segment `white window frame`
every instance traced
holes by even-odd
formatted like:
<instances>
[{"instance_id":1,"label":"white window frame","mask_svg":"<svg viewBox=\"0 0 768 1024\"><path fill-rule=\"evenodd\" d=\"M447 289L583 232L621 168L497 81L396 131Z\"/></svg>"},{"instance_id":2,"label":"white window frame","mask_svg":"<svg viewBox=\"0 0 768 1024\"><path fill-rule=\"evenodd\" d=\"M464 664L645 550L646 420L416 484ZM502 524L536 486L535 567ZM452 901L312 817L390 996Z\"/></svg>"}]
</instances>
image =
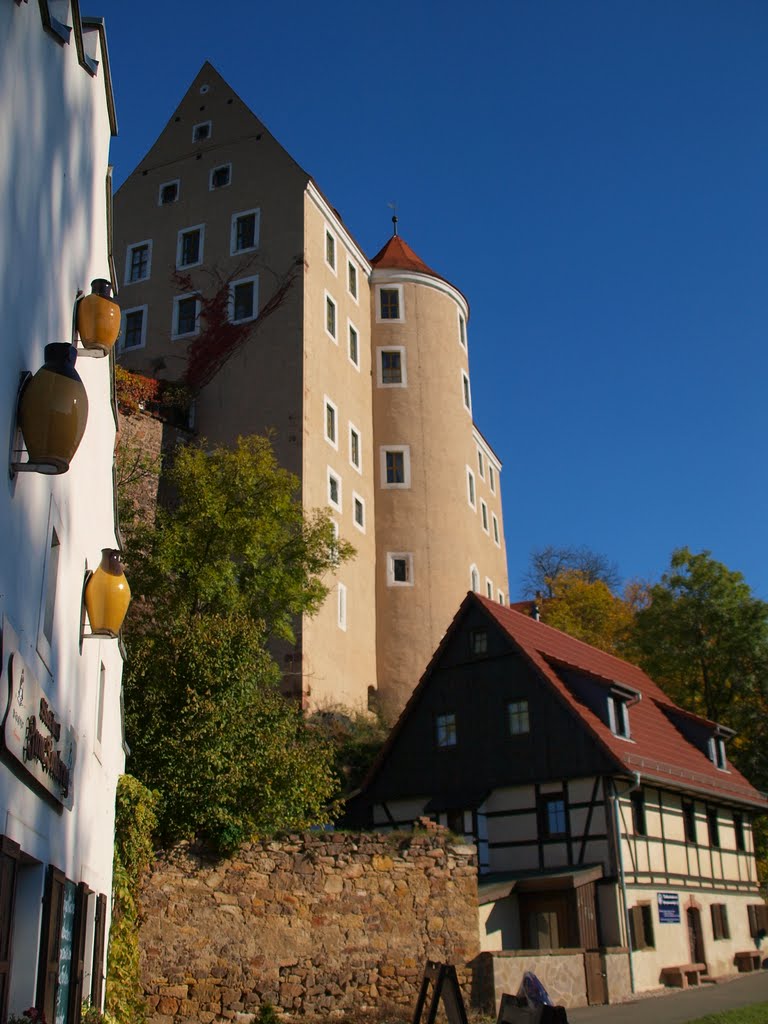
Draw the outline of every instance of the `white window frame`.
<instances>
[{"instance_id":1,"label":"white window frame","mask_svg":"<svg viewBox=\"0 0 768 1024\"><path fill-rule=\"evenodd\" d=\"M486 577L485 581L486 591L486 597L491 600L493 600L493 584L490 578Z\"/></svg>"},{"instance_id":2,"label":"white window frame","mask_svg":"<svg viewBox=\"0 0 768 1024\"><path fill-rule=\"evenodd\" d=\"M170 206L179 201L180 195L180 179L176 178L162 183L158 189L158 206L162 207L165 206ZM176 196L170 203L163 203L162 198L163 190L173 185L177 186Z\"/></svg>"},{"instance_id":3,"label":"white window frame","mask_svg":"<svg viewBox=\"0 0 768 1024\"><path fill-rule=\"evenodd\" d=\"M352 495L352 513L353 523L358 530L365 535L366 532L366 505L365 500L360 494L353 490ZM356 508L358 502L362 508L362 524L358 523L356 516Z\"/></svg>"},{"instance_id":4,"label":"white window frame","mask_svg":"<svg viewBox=\"0 0 768 1024\"><path fill-rule=\"evenodd\" d=\"M407 374L406 351L405 346L381 346L376 349L377 355L377 386L381 388L403 388L407 387ZM383 377L383 368L382 361L384 352L396 352L400 354L401 381L397 382L384 382Z\"/></svg>"},{"instance_id":5,"label":"white window frame","mask_svg":"<svg viewBox=\"0 0 768 1024\"><path fill-rule=\"evenodd\" d=\"M328 337L332 340L334 344L338 345L339 319L339 309L338 304L331 294L327 290L324 292L323 317L324 330ZM334 311L334 322L335 334L328 329L328 315L329 303L333 305Z\"/></svg>"},{"instance_id":6,"label":"white window frame","mask_svg":"<svg viewBox=\"0 0 768 1024\"><path fill-rule=\"evenodd\" d=\"M467 349L467 334L466 319L460 311L458 314L458 338L460 346L465 350Z\"/></svg>"},{"instance_id":7,"label":"white window frame","mask_svg":"<svg viewBox=\"0 0 768 1024\"><path fill-rule=\"evenodd\" d=\"M254 275L247 277L231 281L229 286L228 309L228 317L230 323L239 324L250 322L256 320L259 314L259 279L258 275ZM253 282L253 315L237 320L234 319L235 301L235 290L236 286Z\"/></svg>"},{"instance_id":8,"label":"white window frame","mask_svg":"<svg viewBox=\"0 0 768 1024\"><path fill-rule=\"evenodd\" d=\"M339 421L338 409L335 403L326 395L324 395L323 414L323 432L326 441L333 449L338 451ZM328 411L330 408L333 412L334 438L330 437L328 433Z\"/></svg>"},{"instance_id":9,"label":"white window frame","mask_svg":"<svg viewBox=\"0 0 768 1024\"><path fill-rule=\"evenodd\" d=\"M354 302L359 304L360 280L360 274L356 263L347 256L347 292L352 298ZM355 285L355 292L350 287L350 269L354 271Z\"/></svg>"},{"instance_id":10,"label":"white window frame","mask_svg":"<svg viewBox=\"0 0 768 1024\"><path fill-rule=\"evenodd\" d=\"M176 270L185 270L200 266L203 262L205 231L205 223L179 229L177 236L176 263ZM199 248L197 261L193 263L182 264L183 246L183 240L184 236L196 231L199 232Z\"/></svg>"},{"instance_id":11,"label":"white window frame","mask_svg":"<svg viewBox=\"0 0 768 1024\"><path fill-rule=\"evenodd\" d=\"M146 346L147 323L148 317L148 305L144 305L128 308L121 311L121 329L119 343L119 352L130 352ZM127 319L130 314L139 312L142 312L142 321L141 340L139 344L128 347L125 346L125 340L126 334L123 329L127 327Z\"/></svg>"},{"instance_id":12,"label":"white window frame","mask_svg":"<svg viewBox=\"0 0 768 1024\"><path fill-rule=\"evenodd\" d=\"M498 518L494 512L492 512L491 515L493 530L493 540L497 547L501 547L500 538L500 531Z\"/></svg>"},{"instance_id":13,"label":"white window frame","mask_svg":"<svg viewBox=\"0 0 768 1024\"><path fill-rule=\"evenodd\" d=\"M503 606L505 605L504 594L503 590L499 590L498 593L498 603Z\"/></svg>"},{"instance_id":14,"label":"white window frame","mask_svg":"<svg viewBox=\"0 0 768 1024\"><path fill-rule=\"evenodd\" d=\"M240 211L233 214L231 218L230 239L230 255L234 256L257 251L260 244L260 207L248 210ZM237 226L238 220L250 216L254 216L254 240L255 244L253 246L240 249L236 248L237 238Z\"/></svg>"},{"instance_id":15,"label":"white window frame","mask_svg":"<svg viewBox=\"0 0 768 1024\"><path fill-rule=\"evenodd\" d=\"M609 726L613 735L620 739L631 740L631 731L628 700L614 694L609 694L607 699L608 705L608 710Z\"/></svg>"},{"instance_id":16,"label":"white window frame","mask_svg":"<svg viewBox=\"0 0 768 1024\"><path fill-rule=\"evenodd\" d=\"M403 286L400 284L381 284L376 286L375 303L376 322L384 324L399 324L405 322L405 315ZM381 294L382 290L389 291L397 291L399 294L398 301L398 305L400 316L397 318L382 318L381 313Z\"/></svg>"},{"instance_id":17,"label":"white window frame","mask_svg":"<svg viewBox=\"0 0 768 1024\"><path fill-rule=\"evenodd\" d=\"M461 373L462 382L461 385L461 391L462 403L467 411L471 414L472 410L471 387L468 373L462 368Z\"/></svg>"},{"instance_id":18,"label":"white window frame","mask_svg":"<svg viewBox=\"0 0 768 1024\"><path fill-rule=\"evenodd\" d=\"M483 529L486 534L490 535L490 523L487 503L481 497L480 502L481 524Z\"/></svg>"},{"instance_id":19,"label":"white window frame","mask_svg":"<svg viewBox=\"0 0 768 1024\"><path fill-rule=\"evenodd\" d=\"M227 162L211 168L209 172L209 191L217 191L229 187L232 182L232 162ZM225 167L229 169L229 175L226 184L220 185L214 185L213 181L215 173Z\"/></svg>"},{"instance_id":20,"label":"white window frame","mask_svg":"<svg viewBox=\"0 0 768 1024\"><path fill-rule=\"evenodd\" d=\"M350 362L359 373L360 370L360 352L361 348L360 337L360 332L354 323L348 317L347 322L347 355ZM357 341L357 360L353 360L351 353L351 333L354 331Z\"/></svg>"},{"instance_id":21,"label":"white window frame","mask_svg":"<svg viewBox=\"0 0 768 1024\"><path fill-rule=\"evenodd\" d=\"M481 448L478 447L477 451L478 459L478 470L480 479L485 480L485 457Z\"/></svg>"},{"instance_id":22,"label":"white window frame","mask_svg":"<svg viewBox=\"0 0 768 1024\"><path fill-rule=\"evenodd\" d=\"M343 504L342 479L340 475L328 465L326 478L327 484L327 497L328 505L340 513L342 512ZM338 501L334 502L331 497L331 479L335 480L337 484Z\"/></svg>"},{"instance_id":23,"label":"white window frame","mask_svg":"<svg viewBox=\"0 0 768 1024\"><path fill-rule=\"evenodd\" d=\"M192 126L192 142L195 143L209 141L212 137L212 120L206 120L208 121L198 122ZM207 125L208 127L208 134L202 139L195 138L198 129Z\"/></svg>"},{"instance_id":24,"label":"white window frame","mask_svg":"<svg viewBox=\"0 0 768 1024\"><path fill-rule=\"evenodd\" d=\"M495 480L496 474L493 464L489 459L488 466L488 478L490 490L492 494L496 495L496 484Z\"/></svg>"},{"instance_id":25,"label":"white window frame","mask_svg":"<svg viewBox=\"0 0 768 1024\"><path fill-rule=\"evenodd\" d=\"M386 558L387 574L387 587L414 587L413 559L413 554L409 552L387 552ZM400 581L394 579L394 566L395 560L402 560L406 561L406 581Z\"/></svg>"},{"instance_id":26,"label":"white window frame","mask_svg":"<svg viewBox=\"0 0 768 1024\"><path fill-rule=\"evenodd\" d=\"M477 510L477 493L475 475L472 469L469 465L466 465L467 479L467 498L469 506L476 512Z\"/></svg>"},{"instance_id":27,"label":"white window frame","mask_svg":"<svg viewBox=\"0 0 768 1024\"><path fill-rule=\"evenodd\" d=\"M728 772L728 763L725 742L722 736L715 735L710 737L708 745L709 747L709 756L716 769L722 772Z\"/></svg>"},{"instance_id":28,"label":"white window frame","mask_svg":"<svg viewBox=\"0 0 768 1024\"><path fill-rule=\"evenodd\" d=\"M362 475L362 437L359 428L349 420L348 427L349 459L350 464L358 473ZM353 448L352 441L353 431L356 435L358 440L358 464L353 461Z\"/></svg>"},{"instance_id":29,"label":"white window frame","mask_svg":"<svg viewBox=\"0 0 768 1024\"><path fill-rule=\"evenodd\" d=\"M470 566L470 588L473 592L478 593L480 592L480 578L479 571L475 563Z\"/></svg>"},{"instance_id":30,"label":"white window frame","mask_svg":"<svg viewBox=\"0 0 768 1024\"><path fill-rule=\"evenodd\" d=\"M129 244L126 249L125 271L124 278L124 285L130 285L148 281L151 276L151 272L153 243L152 239L146 239L139 242ZM147 270L145 276L131 280L130 276L133 250L143 247L148 246L147 263Z\"/></svg>"},{"instance_id":31,"label":"white window frame","mask_svg":"<svg viewBox=\"0 0 768 1024\"><path fill-rule=\"evenodd\" d=\"M325 264L336 277L338 273L338 251L339 249L337 236L326 224L325 228L323 244L323 251ZM329 261L328 256L328 245L329 239L332 244L333 262Z\"/></svg>"},{"instance_id":32,"label":"white window frame","mask_svg":"<svg viewBox=\"0 0 768 1024\"><path fill-rule=\"evenodd\" d=\"M338 582L337 587L337 623L339 628L343 631L347 631L347 588L345 584Z\"/></svg>"},{"instance_id":33,"label":"white window frame","mask_svg":"<svg viewBox=\"0 0 768 1024\"><path fill-rule=\"evenodd\" d=\"M411 485L411 474L410 445L406 445L390 444L391 445L381 445L379 449L380 453L380 477L382 489L410 489ZM403 468L404 480L402 483L396 482L387 482L387 472L386 457L388 452L398 452L403 454Z\"/></svg>"},{"instance_id":34,"label":"white window frame","mask_svg":"<svg viewBox=\"0 0 768 1024\"><path fill-rule=\"evenodd\" d=\"M200 326L199 321L201 306L201 302L199 294L192 292L174 296L173 301L173 306L171 332L171 340L195 337L200 334ZM180 303L188 299L195 299L195 329L190 332L179 333L177 330L178 316L178 308Z\"/></svg>"},{"instance_id":35,"label":"white window frame","mask_svg":"<svg viewBox=\"0 0 768 1024\"><path fill-rule=\"evenodd\" d=\"M54 499L50 496L48 517L45 538L45 546L38 615L38 622L36 648L39 655L49 672L53 675L53 646L56 635L57 608L61 605L63 597L62 591L63 553L64 536L61 513ZM53 593L52 600L51 631L50 642L45 632L46 609L51 588ZM54 531L58 542L56 556L52 557L53 546L51 543Z\"/></svg>"}]
</instances>

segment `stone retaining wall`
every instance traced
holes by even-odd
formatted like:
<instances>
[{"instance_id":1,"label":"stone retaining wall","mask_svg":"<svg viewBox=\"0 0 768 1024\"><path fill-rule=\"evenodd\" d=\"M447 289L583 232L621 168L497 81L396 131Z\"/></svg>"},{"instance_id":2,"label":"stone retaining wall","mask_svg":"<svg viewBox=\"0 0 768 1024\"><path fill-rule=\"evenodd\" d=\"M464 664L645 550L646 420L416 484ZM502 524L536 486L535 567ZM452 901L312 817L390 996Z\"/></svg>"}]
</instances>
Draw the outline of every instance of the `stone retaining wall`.
<instances>
[{"instance_id":1,"label":"stone retaining wall","mask_svg":"<svg viewBox=\"0 0 768 1024\"><path fill-rule=\"evenodd\" d=\"M426 959L455 963L468 1002L471 979L469 963L479 952L475 847L457 844L447 832L435 829L425 835L316 833L245 845L232 860L214 861L185 844L157 863L142 896L141 967L152 1024L206 1024L221 1020L252 1021L261 1004L266 1001L293 1014L328 1014L346 1011L381 1011L399 1004L407 1017L416 999Z\"/></svg>"}]
</instances>

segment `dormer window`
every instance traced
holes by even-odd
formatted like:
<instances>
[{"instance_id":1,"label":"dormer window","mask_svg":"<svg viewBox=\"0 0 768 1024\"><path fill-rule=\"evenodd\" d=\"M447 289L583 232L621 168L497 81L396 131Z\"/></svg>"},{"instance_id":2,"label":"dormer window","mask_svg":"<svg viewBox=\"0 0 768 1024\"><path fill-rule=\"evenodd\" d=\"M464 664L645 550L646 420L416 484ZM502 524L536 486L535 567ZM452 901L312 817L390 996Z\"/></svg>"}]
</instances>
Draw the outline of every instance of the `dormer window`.
<instances>
[{"instance_id":1,"label":"dormer window","mask_svg":"<svg viewBox=\"0 0 768 1024\"><path fill-rule=\"evenodd\" d=\"M719 770L727 771L727 761L725 747L725 742L722 736L716 735L710 738L709 743L709 755L710 759Z\"/></svg>"},{"instance_id":2,"label":"dormer window","mask_svg":"<svg viewBox=\"0 0 768 1024\"><path fill-rule=\"evenodd\" d=\"M608 714L610 727L613 734L622 738L630 739L630 732L628 702L626 698L615 694L608 695Z\"/></svg>"}]
</instances>

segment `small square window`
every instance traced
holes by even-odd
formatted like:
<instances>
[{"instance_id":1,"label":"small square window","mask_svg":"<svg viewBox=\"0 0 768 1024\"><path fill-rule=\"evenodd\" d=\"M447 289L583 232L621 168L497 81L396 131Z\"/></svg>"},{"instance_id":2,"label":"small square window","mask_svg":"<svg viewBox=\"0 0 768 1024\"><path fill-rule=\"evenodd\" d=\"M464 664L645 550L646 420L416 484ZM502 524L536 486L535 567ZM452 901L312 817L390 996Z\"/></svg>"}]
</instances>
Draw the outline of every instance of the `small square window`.
<instances>
[{"instance_id":1,"label":"small square window","mask_svg":"<svg viewBox=\"0 0 768 1024\"><path fill-rule=\"evenodd\" d=\"M230 286L230 320L234 323L246 322L250 320L256 319L258 311L258 277L232 282Z\"/></svg>"},{"instance_id":2,"label":"small square window","mask_svg":"<svg viewBox=\"0 0 768 1024\"><path fill-rule=\"evenodd\" d=\"M382 383L387 384L398 384L402 382L401 351L383 350L381 353L381 358L382 364L381 368L382 378Z\"/></svg>"},{"instance_id":3,"label":"small square window","mask_svg":"<svg viewBox=\"0 0 768 1024\"><path fill-rule=\"evenodd\" d=\"M353 515L355 524L363 533L365 530L365 504L363 499L355 493L353 493Z\"/></svg>"},{"instance_id":4,"label":"small square window","mask_svg":"<svg viewBox=\"0 0 768 1024\"><path fill-rule=\"evenodd\" d=\"M530 733L529 706L527 700L510 702L507 706L507 714L509 731L511 735L521 735Z\"/></svg>"},{"instance_id":5,"label":"small square window","mask_svg":"<svg viewBox=\"0 0 768 1024\"><path fill-rule=\"evenodd\" d=\"M456 716L452 713L438 715L435 720L436 736L436 743L439 748L456 747L457 741Z\"/></svg>"},{"instance_id":6,"label":"small square window","mask_svg":"<svg viewBox=\"0 0 768 1024\"><path fill-rule=\"evenodd\" d=\"M198 329L199 299L194 295L181 296L174 299L173 337L176 338L196 334Z\"/></svg>"},{"instance_id":7,"label":"small square window","mask_svg":"<svg viewBox=\"0 0 768 1024\"><path fill-rule=\"evenodd\" d=\"M125 283L132 283L149 279L151 268L151 260L152 244L150 240L129 246L127 251Z\"/></svg>"},{"instance_id":8,"label":"small square window","mask_svg":"<svg viewBox=\"0 0 768 1024\"><path fill-rule=\"evenodd\" d=\"M351 296L357 301L358 296L358 278L356 266L350 261L348 261L348 290Z\"/></svg>"},{"instance_id":9,"label":"small square window","mask_svg":"<svg viewBox=\"0 0 768 1024\"><path fill-rule=\"evenodd\" d=\"M399 552L394 553L390 552L387 556L387 586L413 586L414 581L413 576L413 559L411 554Z\"/></svg>"},{"instance_id":10,"label":"small square window","mask_svg":"<svg viewBox=\"0 0 768 1024\"><path fill-rule=\"evenodd\" d=\"M194 124L192 136L193 142L199 142L204 141L210 138L212 133L212 125L211 121Z\"/></svg>"},{"instance_id":11,"label":"small square window","mask_svg":"<svg viewBox=\"0 0 768 1024\"><path fill-rule=\"evenodd\" d=\"M380 320L400 320L400 293L399 289L383 288L380 289Z\"/></svg>"},{"instance_id":12,"label":"small square window","mask_svg":"<svg viewBox=\"0 0 768 1024\"><path fill-rule=\"evenodd\" d=\"M327 332L336 343L337 340L337 310L335 301L330 296L326 295L326 313L325 326Z\"/></svg>"},{"instance_id":13,"label":"small square window","mask_svg":"<svg viewBox=\"0 0 768 1024\"><path fill-rule=\"evenodd\" d=\"M359 369L359 337L357 329L350 323L348 326L348 352L350 361Z\"/></svg>"},{"instance_id":14,"label":"small square window","mask_svg":"<svg viewBox=\"0 0 768 1024\"><path fill-rule=\"evenodd\" d=\"M336 270L336 242L335 238L331 232L326 229L325 242L325 257L327 265L335 272Z\"/></svg>"},{"instance_id":15,"label":"small square window","mask_svg":"<svg viewBox=\"0 0 768 1024\"><path fill-rule=\"evenodd\" d=\"M124 310L122 314L122 332L121 351L145 346L145 333L147 310L146 305L132 310Z\"/></svg>"},{"instance_id":16,"label":"small square window","mask_svg":"<svg viewBox=\"0 0 768 1024\"><path fill-rule=\"evenodd\" d=\"M204 226L200 225L183 230L178 233L177 250L177 260L176 265L178 269L200 265L203 259L203 248Z\"/></svg>"},{"instance_id":17,"label":"small square window","mask_svg":"<svg viewBox=\"0 0 768 1024\"><path fill-rule=\"evenodd\" d=\"M179 181L175 180L161 185L159 189L159 205L163 206L172 204L179 200Z\"/></svg>"},{"instance_id":18,"label":"small square window","mask_svg":"<svg viewBox=\"0 0 768 1024\"><path fill-rule=\"evenodd\" d=\"M342 507L342 485L340 477L333 471L329 467L328 472L328 500L330 505L341 513Z\"/></svg>"},{"instance_id":19,"label":"small square window","mask_svg":"<svg viewBox=\"0 0 768 1024\"><path fill-rule=\"evenodd\" d=\"M210 173L209 184L209 190L216 190L228 186L231 181L231 164L226 164L213 168Z\"/></svg>"},{"instance_id":20,"label":"small square window","mask_svg":"<svg viewBox=\"0 0 768 1024\"><path fill-rule=\"evenodd\" d=\"M349 431L349 455L350 461L356 470L361 471L361 458L360 435L358 430L354 426L350 424Z\"/></svg>"},{"instance_id":21,"label":"small square window","mask_svg":"<svg viewBox=\"0 0 768 1024\"><path fill-rule=\"evenodd\" d=\"M249 252L258 248L259 242L260 210L252 210L234 214L231 223L230 255L235 255L239 253Z\"/></svg>"},{"instance_id":22,"label":"small square window","mask_svg":"<svg viewBox=\"0 0 768 1024\"><path fill-rule=\"evenodd\" d=\"M410 459L408 446L381 447L381 479L383 487L395 487L410 488Z\"/></svg>"},{"instance_id":23,"label":"small square window","mask_svg":"<svg viewBox=\"0 0 768 1024\"><path fill-rule=\"evenodd\" d=\"M342 583L338 583L338 625L341 630L346 631L347 625L347 587Z\"/></svg>"},{"instance_id":24,"label":"small square window","mask_svg":"<svg viewBox=\"0 0 768 1024\"><path fill-rule=\"evenodd\" d=\"M473 655L479 655L486 654L488 650L488 632L484 629L474 629L470 631L470 650Z\"/></svg>"},{"instance_id":25,"label":"small square window","mask_svg":"<svg viewBox=\"0 0 768 1024\"><path fill-rule=\"evenodd\" d=\"M336 406L327 397L325 400L325 439L335 448L337 448L337 413Z\"/></svg>"}]
</instances>

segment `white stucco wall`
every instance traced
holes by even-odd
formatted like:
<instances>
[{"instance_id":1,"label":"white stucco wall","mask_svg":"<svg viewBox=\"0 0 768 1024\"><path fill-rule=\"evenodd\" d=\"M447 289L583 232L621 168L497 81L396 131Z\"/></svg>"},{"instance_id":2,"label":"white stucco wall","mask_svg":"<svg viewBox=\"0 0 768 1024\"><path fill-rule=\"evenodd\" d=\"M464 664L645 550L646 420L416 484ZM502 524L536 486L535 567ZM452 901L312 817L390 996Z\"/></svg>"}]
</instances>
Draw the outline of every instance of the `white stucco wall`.
<instances>
[{"instance_id":1,"label":"white stucco wall","mask_svg":"<svg viewBox=\"0 0 768 1024\"><path fill-rule=\"evenodd\" d=\"M109 359L78 358L77 369L88 391L89 413L85 435L67 473L56 477L27 473L8 478L8 457L20 371L39 369L46 343L70 341L73 304L78 287L88 292L93 277L109 278L106 191L110 134L103 61L93 78L78 62L74 39L64 46L43 30L38 3L0 6L0 137L4 139L0 154L0 304L4 318L4 371L0 378L0 416L4 464L0 471L0 621L6 622L0 700L5 710L8 652L16 645L65 728L72 725L77 735L73 808L62 810L27 783L26 773L0 761L0 830L40 865L25 865L19 876L10 1009L33 1005L36 945L45 865L54 864L72 881L84 881L94 892L109 895L111 886L115 784L124 764L120 710L122 662L117 640L87 639L79 652L80 608L85 566L96 568L103 547L116 547L112 494L112 466L116 427L111 405ZM57 521L60 546L50 664L46 664L38 650L43 578L52 515ZM101 745L95 737L101 665L106 678ZM89 45L97 44L98 32L89 31ZM18 911L37 908L31 916Z\"/></svg>"}]
</instances>

